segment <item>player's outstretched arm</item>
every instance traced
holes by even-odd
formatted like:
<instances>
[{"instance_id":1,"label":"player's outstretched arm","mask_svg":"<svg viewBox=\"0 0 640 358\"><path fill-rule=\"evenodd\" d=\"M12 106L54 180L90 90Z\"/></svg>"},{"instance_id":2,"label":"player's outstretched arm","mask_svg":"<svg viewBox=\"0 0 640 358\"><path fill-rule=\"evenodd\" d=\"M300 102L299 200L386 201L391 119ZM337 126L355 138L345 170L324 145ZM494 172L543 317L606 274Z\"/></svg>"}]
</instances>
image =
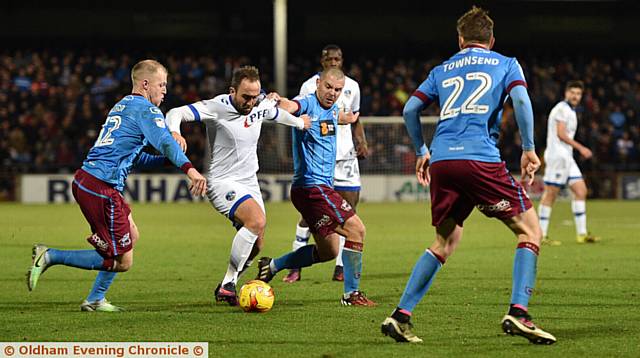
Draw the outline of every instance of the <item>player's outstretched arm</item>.
<instances>
[{"instance_id":1,"label":"player's outstretched arm","mask_svg":"<svg viewBox=\"0 0 640 358\"><path fill-rule=\"evenodd\" d=\"M141 152L137 158L134 164L135 168L152 168L161 166L165 164L167 160L165 156L159 155L153 155L145 152Z\"/></svg>"},{"instance_id":2,"label":"player's outstretched arm","mask_svg":"<svg viewBox=\"0 0 640 358\"><path fill-rule=\"evenodd\" d=\"M286 110L279 110L281 109L275 106L269 110L272 120L279 124L294 127L300 130L304 130L310 128L311 124L311 120L309 116L305 114L300 116L301 117L296 117Z\"/></svg>"},{"instance_id":3,"label":"player's outstretched arm","mask_svg":"<svg viewBox=\"0 0 640 358\"><path fill-rule=\"evenodd\" d=\"M173 138L180 146L183 152L186 153L187 147L186 139L181 135L180 126L182 122L198 122L216 119L217 115L209 113L208 109L201 101L183 106L174 108L169 111L166 116L165 121Z\"/></svg>"},{"instance_id":4,"label":"player's outstretched arm","mask_svg":"<svg viewBox=\"0 0 640 358\"><path fill-rule=\"evenodd\" d=\"M535 172L540 168L540 161L535 151L535 146L533 137L534 129L534 125L533 112L530 99L526 89L523 85L517 85L511 89L509 94L512 98L516 120L520 132L523 152L521 159L521 181L530 185L533 183Z\"/></svg>"},{"instance_id":5,"label":"player's outstretched arm","mask_svg":"<svg viewBox=\"0 0 640 358\"><path fill-rule=\"evenodd\" d=\"M191 184L190 188L193 195L199 196L205 193L206 187L206 179L196 170L182 151L179 145L172 137L166 129L164 118L160 117L152 118L148 117L144 117L139 120L141 130L144 136L153 147L159 151L176 166L180 168L191 180Z\"/></svg>"},{"instance_id":6,"label":"player's outstretched arm","mask_svg":"<svg viewBox=\"0 0 640 358\"><path fill-rule=\"evenodd\" d=\"M299 104L295 101L282 97L281 96L278 102L278 107L288 112L288 113L295 114L300 108Z\"/></svg>"},{"instance_id":7,"label":"player's outstretched arm","mask_svg":"<svg viewBox=\"0 0 640 358\"><path fill-rule=\"evenodd\" d=\"M424 107L424 103L419 98L412 96L406 103L403 110L403 117L407 130L414 145L417 157L424 156L428 151L424 141L420 119L420 113Z\"/></svg>"}]
</instances>

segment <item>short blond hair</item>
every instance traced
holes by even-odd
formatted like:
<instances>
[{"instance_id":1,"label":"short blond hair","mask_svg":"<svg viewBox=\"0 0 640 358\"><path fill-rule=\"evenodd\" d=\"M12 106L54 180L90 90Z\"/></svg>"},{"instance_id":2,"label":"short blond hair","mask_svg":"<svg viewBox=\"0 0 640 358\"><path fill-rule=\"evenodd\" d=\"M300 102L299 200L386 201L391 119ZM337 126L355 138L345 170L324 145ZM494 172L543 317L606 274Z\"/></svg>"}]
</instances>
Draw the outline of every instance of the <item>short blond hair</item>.
<instances>
[{"instance_id":1,"label":"short blond hair","mask_svg":"<svg viewBox=\"0 0 640 358\"><path fill-rule=\"evenodd\" d=\"M132 69L131 74L132 84L135 85L139 81L144 79L150 75L154 74L161 70L168 74L166 67L157 61L150 59L146 59L148 60L143 60L135 64Z\"/></svg>"}]
</instances>

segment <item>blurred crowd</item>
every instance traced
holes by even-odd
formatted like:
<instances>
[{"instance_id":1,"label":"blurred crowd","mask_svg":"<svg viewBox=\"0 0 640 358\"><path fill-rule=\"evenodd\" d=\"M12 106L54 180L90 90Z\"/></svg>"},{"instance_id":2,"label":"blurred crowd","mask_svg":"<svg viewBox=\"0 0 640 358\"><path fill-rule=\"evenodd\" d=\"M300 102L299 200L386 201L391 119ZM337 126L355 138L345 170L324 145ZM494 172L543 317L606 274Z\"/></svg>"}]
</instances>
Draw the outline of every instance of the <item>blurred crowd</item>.
<instances>
[{"instance_id":1,"label":"blurred crowd","mask_svg":"<svg viewBox=\"0 0 640 358\"><path fill-rule=\"evenodd\" d=\"M130 69L137 60L146 57L130 54L116 54L102 51L68 52L51 49L38 51L20 50L0 52L0 159L2 163L0 174L0 198L11 196L15 174L24 172L71 173L79 166L92 145L111 106L131 90ZM526 57L519 60L525 72L536 118L536 141L539 155L544 151L548 112L563 97L564 85L568 80L582 79L586 87L582 103L578 108L579 124L576 139L592 149L594 156L589 161L579 157L579 164L584 171L606 171L639 170L640 116L640 61L636 58L608 58L598 57L548 58ZM345 59L345 71L361 85L361 116L401 116L404 104L432 67L442 62L443 58L419 59L349 58ZM273 89L272 63L270 59L226 56L167 53L154 56L168 67L169 73L169 92L161 108L165 111L173 107L212 97L226 91L233 69L246 63L260 67L263 89ZM413 147L402 125L371 125L366 127L370 151L368 159L361 164L363 173L388 173L411 172L413 164ZM290 171L290 136L279 136L269 127L260 144L261 167L264 172ZM502 120L503 131L500 144L503 156L511 168L518 168L521 140L508 102ZM318 58L293 58L288 66L289 96L295 95L301 83L319 70ZM189 145L188 157L198 166L202 166L206 142L202 125L183 126ZM425 115L437 115L440 109L433 105L425 111ZM278 149L284 139L287 150Z\"/></svg>"}]
</instances>

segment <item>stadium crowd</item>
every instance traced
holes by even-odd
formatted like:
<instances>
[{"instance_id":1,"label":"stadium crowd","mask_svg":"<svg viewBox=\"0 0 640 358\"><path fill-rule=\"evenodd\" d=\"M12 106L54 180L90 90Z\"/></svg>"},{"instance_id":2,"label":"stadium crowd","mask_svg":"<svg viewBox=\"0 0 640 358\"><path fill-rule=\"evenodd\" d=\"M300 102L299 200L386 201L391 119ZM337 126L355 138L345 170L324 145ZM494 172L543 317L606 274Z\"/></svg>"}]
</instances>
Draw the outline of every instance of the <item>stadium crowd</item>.
<instances>
[{"instance_id":1,"label":"stadium crowd","mask_svg":"<svg viewBox=\"0 0 640 358\"><path fill-rule=\"evenodd\" d=\"M12 196L14 174L25 172L69 173L77 168L93 143L110 108L120 97L131 90L129 71L137 58L130 54L113 54L101 51L85 52L6 50L0 54L0 157L3 169L0 173L0 199ZM546 118L553 105L563 98L564 83L572 78L585 81L586 88L582 103L577 110L580 120L576 138L594 151L592 160L577 162L586 171L639 170L640 134L640 62L634 58L603 58L599 57L551 58L526 57L519 59L524 69L536 118L536 141L540 155L545 147ZM431 68L444 59L389 59L372 57L346 60L346 72L361 85L361 116L401 116L403 105ZM232 69L244 64L254 64L260 67L263 87L268 90L272 88L272 62L264 57L254 61L247 57L192 55L168 53L158 58L169 69L169 94L161 108L165 111L173 107L212 97L227 90ZM403 126L371 125L366 128L370 152L369 158L361 163L362 173L412 173L414 160L410 141ZM503 116L502 155L511 168L517 168L520 154L518 131L508 104ZM290 156L290 151L276 150L280 142L272 135L263 135L260 152L261 157L271 157L261 163L263 171L286 170L291 161L288 157L273 159L276 154ZM289 96L294 95L302 82L318 70L316 58L294 58L288 66ZM188 126L184 132L189 142L189 157L197 165L201 165L206 142L200 126ZM435 104L425 110L425 115L437 115L439 110Z\"/></svg>"}]
</instances>

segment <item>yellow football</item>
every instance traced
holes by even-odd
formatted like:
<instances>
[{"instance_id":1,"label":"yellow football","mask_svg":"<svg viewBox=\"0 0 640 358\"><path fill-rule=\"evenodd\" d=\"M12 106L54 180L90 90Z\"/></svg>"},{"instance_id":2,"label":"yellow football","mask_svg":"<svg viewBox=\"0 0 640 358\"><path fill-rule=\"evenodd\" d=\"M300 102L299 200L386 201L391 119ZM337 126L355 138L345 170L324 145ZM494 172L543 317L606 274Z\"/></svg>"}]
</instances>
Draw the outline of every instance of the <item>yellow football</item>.
<instances>
[{"instance_id":1,"label":"yellow football","mask_svg":"<svg viewBox=\"0 0 640 358\"><path fill-rule=\"evenodd\" d=\"M275 300L274 292L271 286L260 280L251 280L241 287L239 294L239 306L246 312L267 312L272 308Z\"/></svg>"}]
</instances>

